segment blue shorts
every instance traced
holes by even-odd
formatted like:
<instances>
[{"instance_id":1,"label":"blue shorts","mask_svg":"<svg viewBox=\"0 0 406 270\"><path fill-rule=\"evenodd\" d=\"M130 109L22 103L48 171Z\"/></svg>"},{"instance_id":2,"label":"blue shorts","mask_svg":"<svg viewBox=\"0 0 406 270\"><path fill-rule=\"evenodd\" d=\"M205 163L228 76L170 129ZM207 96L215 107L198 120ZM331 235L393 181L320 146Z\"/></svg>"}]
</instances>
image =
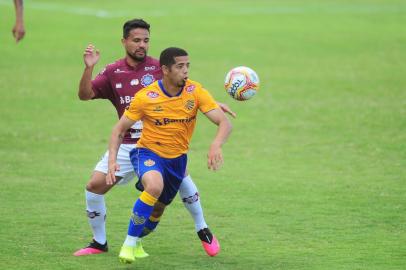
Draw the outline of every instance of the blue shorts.
<instances>
[{"instance_id":1,"label":"blue shorts","mask_svg":"<svg viewBox=\"0 0 406 270\"><path fill-rule=\"evenodd\" d=\"M164 184L163 190L158 200L166 205L169 205L176 195L185 175L187 162L187 155L185 154L175 158L163 158L146 148L136 148L130 151L130 159L139 180L136 184L136 188L142 192L144 189L141 180L144 173L153 170L160 172L163 178Z\"/></svg>"}]
</instances>

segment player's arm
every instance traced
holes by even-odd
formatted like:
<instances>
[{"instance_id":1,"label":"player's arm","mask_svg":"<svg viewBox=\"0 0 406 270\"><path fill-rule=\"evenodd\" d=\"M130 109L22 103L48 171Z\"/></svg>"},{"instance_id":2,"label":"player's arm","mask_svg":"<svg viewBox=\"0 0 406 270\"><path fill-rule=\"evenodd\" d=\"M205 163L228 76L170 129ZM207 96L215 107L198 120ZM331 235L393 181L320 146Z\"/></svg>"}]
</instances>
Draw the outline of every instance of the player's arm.
<instances>
[{"instance_id":1,"label":"player's arm","mask_svg":"<svg viewBox=\"0 0 406 270\"><path fill-rule=\"evenodd\" d=\"M223 159L221 147L226 141L232 131L232 127L231 123L220 108L216 108L205 113L206 117L207 117L214 123L219 126L218 127L217 133L209 149L208 156L208 168L213 170L217 170L223 164Z\"/></svg>"},{"instance_id":2,"label":"player's arm","mask_svg":"<svg viewBox=\"0 0 406 270\"><path fill-rule=\"evenodd\" d=\"M85 50L84 54L83 55L85 66L85 68L80 81L78 95L80 100L88 100L92 99L95 95L95 94L92 88L92 74L94 66L96 65L100 57L100 53L98 49L97 51L94 46L90 43Z\"/></svg>"},{"instance_id":3,"label":"player's arm","mask_svg":"<svg viewBox=\"0 0 406 270\"><path fill-rule=\"evenodd\" d=\"M16 21L14 26L12 30L14 38L15 38L16 42L18 42L23 38L25 34L25 30L23 16L23 0L14 0L15 9L16 17Z\"/></svg>"},{"instance_id":4,"label":"player's arm","mask_svg":"<svg viewBox=\"0 0 406 270\"><path fill-rule=\"evenodd\" d=\"M108 170L106 178L106 185L113 185L116 181L115 172L120 170L119 166L116 162L118 150L123 140L124 136L126 132L136 121L130 119L125 115L123 115L113 129L109 143L109 153Z\"/></svg>"},{"instance_id":5,"label":"player's arm","mask_svg":"<svg viewBox=\"0 0 406 270\"><path fill-rule=\"evenodd\" d=\"M236 113L233 111L231 109L227 104L218 102L217 103L224 113L228 113L230 115L234 118L236 118Z\"/></svg>"}]
</instances>

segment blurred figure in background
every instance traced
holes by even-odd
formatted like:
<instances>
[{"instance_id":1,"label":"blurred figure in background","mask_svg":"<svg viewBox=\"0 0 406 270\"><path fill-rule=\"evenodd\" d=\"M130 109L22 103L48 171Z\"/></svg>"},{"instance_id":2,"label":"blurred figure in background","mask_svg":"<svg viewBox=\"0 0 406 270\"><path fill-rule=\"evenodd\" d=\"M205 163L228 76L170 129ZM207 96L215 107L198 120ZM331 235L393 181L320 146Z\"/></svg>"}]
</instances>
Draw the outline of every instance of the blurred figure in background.
<instances>
[{"instance_id":1,"label":"blurred figure in background","mask_svg":"<svg viewBox=\"0 0 406 270\"><path fill-rule=\"evenodd\" d=\"M25 33L24 23L23 14L23 0L14 0L15 9L16 15L16 21L14 26L12 30L13 35L17 43L24 37Z\"/></svg>"}]
</instances>

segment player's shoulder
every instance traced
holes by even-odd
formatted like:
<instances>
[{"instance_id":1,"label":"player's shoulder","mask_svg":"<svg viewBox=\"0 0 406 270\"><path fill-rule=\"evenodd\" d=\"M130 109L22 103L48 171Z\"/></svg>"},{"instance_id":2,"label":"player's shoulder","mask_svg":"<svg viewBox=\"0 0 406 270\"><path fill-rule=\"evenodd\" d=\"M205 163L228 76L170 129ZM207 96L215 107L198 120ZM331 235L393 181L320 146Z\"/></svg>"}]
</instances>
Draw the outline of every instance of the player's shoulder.
<instances>
[{"instance_id":1,"label":"player's shoulder","mask_svg":"<svg viewBox=\"0 0 406 270\"><path fill-rule=\"evenodd\" d=\"M105 73L108 74L116 71L121 69L125 69L126 67L125 58L121 59L119 59L113 62L106 65L100 73L101 74Z\"/></svg>"},{"instance_id":2,"label":"player's shoulder","mask_svg":"<svg viewBox=\"0 0 406 270\"><path fill-rule=\"evenodd\" d=\"M136 96L137 96L142 99L150 100L157 99L155 98L159 97L159 90L158 81L156 81L151 84L143 88L139 91L137 92Z\"/></svg>"},{"instance_id":3,"label":"player's shoulder","mask_svg":"<svg viewBox=\"0 0 406 270\"><path fill-rule=\"evenodd\" d=\"M199 82L189 79L186 82L185 87L197 88L201 89L204 88L203 85Z\"/></svg>"},{"instance_id":4,"label":"player's shoulder","mask_svg":"<svg viewBox=\"0 0 406 270\"><path fill-rule=\"evenodd\" d=\"M145 64L149 66L154 66L154 67L159 69L160 67L159 60L155 58L148 56L147 56L145 60Z\"/></svg>"},{"instance_id":5,"label":"player's shoulder","mask_svg":"<svg viewBox=\"0 0 406 270\"><path fill-rule=\"evenodd\" d=\"M196 81L189 79L186 82L185 86L184 88L187 93L196 93L194 94L201 92L199 91L205 90L205 89L202 84Z\"/></svg>"}]
</instances>

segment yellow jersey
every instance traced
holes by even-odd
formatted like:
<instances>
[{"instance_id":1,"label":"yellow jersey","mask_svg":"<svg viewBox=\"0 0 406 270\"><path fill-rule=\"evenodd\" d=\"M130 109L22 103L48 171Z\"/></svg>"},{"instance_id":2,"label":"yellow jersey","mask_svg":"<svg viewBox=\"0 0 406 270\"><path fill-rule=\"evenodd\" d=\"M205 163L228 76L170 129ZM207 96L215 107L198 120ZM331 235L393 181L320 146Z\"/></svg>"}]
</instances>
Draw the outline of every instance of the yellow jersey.
<instances>
[{"instance_id":1,"label":"yellow jersey","mask_svg":"<svg viewBox=\"0 0 406 270\"><path fill-rule=\"evenodd\" d=\"M187 153L196 122L196 116L199 109L203 114L219 107L216 102L207 90L203 88L201 84L191 80L187 80L183 89L175 96L170 96L164 88L161 79L144 88L135 94L134 98L129 106L124 113L125 116L134 121L143 120L143 129L141 137L137 143L137 147L147 148L164 158L174 158Z\"/></svg>"}]
</instances>

